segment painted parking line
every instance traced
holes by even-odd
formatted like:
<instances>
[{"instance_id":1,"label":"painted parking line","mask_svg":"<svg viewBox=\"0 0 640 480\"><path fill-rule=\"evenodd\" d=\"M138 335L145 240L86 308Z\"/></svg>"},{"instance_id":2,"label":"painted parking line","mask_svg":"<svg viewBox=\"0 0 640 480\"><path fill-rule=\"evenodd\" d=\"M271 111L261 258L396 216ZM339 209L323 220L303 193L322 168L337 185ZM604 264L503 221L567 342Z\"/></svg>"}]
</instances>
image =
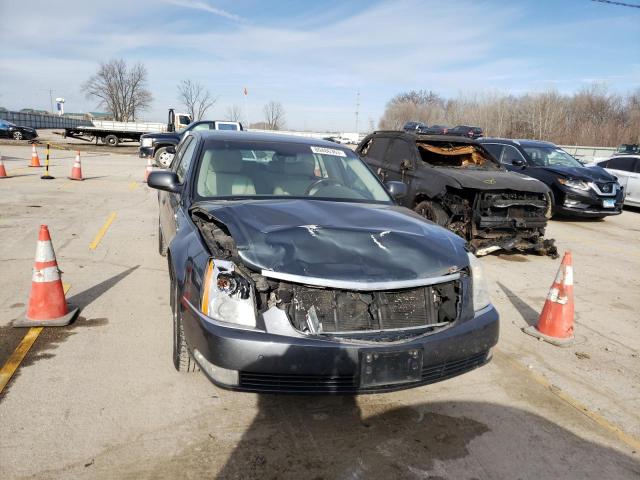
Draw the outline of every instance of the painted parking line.
<instances>
[{"instance_id":1,"label":"painted parking line","mask_svg":"<svg viewBox=\"0 0 640 480\"><path fill-rule=\"evenodd\" d=\"M45 327L31 327L27 332L19 344L0 370L0 394L8 383L30 349L33 345L44 328ZM63 284L64 293L67 294L71 286L70 284Z\"/></svg>"},{"instance_id":2,"label":"painted parking line","mask_svg":"<svg viewBox=\"0 0 640 480\"><path fill-rule=\"evenodd\" d=\"M636 451L640 450L640 439L624 431L620 428L567 393L550 382L543 376L531 370L506 353L495 349L494 356L498 359L504 360L508 364L531 377L534 381L548 390L557 397L581 413L604 429L615 435L621 441Z\"/></svg>"},{"instance_id":3,"label":"painted parking line","mask_svg":"<svg viewBox=\"0 0 640 480\"><path fill-rule=\"evenodd\" d=\"M95 250L106 233L110 226L116 218L116 212L112 212L107 219L105 223L98 232L93 240L89 245L89 249Z\"/></svg>"}]
</instances>

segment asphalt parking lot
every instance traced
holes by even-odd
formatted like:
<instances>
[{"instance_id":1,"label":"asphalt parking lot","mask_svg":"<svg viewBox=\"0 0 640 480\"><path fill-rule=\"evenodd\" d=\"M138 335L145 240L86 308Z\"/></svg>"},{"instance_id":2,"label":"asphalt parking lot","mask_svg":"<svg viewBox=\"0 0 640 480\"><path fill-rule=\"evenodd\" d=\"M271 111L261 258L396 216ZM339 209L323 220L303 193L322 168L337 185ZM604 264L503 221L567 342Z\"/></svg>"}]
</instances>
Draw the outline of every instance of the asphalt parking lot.
<instances>
[{"instance_id":1,"label":"asphalt parking lot","mask_svg":"<svg viewBox=\"0 0 640 480\"><path fill-rule=\"evenodd\" d=\"M10 178L0 180L0 367L5 363L26 332L8 325L24 311L30 285L33 259L39 224L48 224L70 303L81 306L80 316L70 327L45 328L0 396L0 478L302 478L489 478L493 479L584 478L638 478L640 470L640 210L630 210L602 221L553 220L547 234L556 240L560 252L572 250L575 270L576 344L567 348L557 348L521 333L521 328L535 323L560 261L538 256L492 255L481 260L490 278L492 299L501 315L501 338L490 365L448 381L403 392L355 397L306 397L258 395L228 392L215 387L201 374L177 374L171 362L171 328L166 261L157 254L157 194L142 183L145 162L132 154L97 148L82 154L83 183L67 180L75 152L54 149L50 169L55 180L41 180L42 169L29 168L30 146L0 146Z\"/></svg>"}]
</instances>

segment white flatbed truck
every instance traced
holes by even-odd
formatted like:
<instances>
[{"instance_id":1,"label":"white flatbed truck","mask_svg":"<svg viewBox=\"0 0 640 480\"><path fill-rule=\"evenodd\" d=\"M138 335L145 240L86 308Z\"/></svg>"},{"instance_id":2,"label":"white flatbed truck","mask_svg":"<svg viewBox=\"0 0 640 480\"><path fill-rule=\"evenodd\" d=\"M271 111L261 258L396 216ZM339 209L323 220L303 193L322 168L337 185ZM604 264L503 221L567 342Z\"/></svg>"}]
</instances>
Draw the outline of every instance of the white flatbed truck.
<instances>
[{"instance_id":1,"label":"white flatbed truck","mask_svg":"<svg viewBox=\"0 0 640 480\"><path fill-rule=\"evenodd\" d=\"M82 126L64 129L63 137L69 137L90 142L95 141L96 143L101 142L111 146L116 146L122 142L139 142L141 135L148 133L171 132L184 128L193 121L190 115L182 113L175 114L173 109L169 109L169 118L167 123L141 122L130 122L100 121L96 120L92 121L92 126Z\"/></svg>"}]
</instances>

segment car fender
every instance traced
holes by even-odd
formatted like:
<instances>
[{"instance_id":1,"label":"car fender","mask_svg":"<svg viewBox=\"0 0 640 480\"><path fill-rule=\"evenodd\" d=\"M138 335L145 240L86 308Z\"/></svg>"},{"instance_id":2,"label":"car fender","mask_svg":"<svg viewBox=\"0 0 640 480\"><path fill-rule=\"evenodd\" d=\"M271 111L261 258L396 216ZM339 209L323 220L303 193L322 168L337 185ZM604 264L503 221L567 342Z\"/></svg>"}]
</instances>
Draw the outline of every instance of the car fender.
<instances>
[{"instance_id":1,"label":"car fender","mask_svg":"<svg viewBox=\"0 0 640 480\"><path fill-rule=\"evenodd\" d=\"M430 175L425 175L421 172L420 174L411 177L410 194L408 198L410 205L407 205L412 208L424 199L436 199L441 197L446 194L448 189L454 189L459 190L463 189L460 183L456 180L445 175L434 172L430 169L429 171Z\"/></svg>"},{"instance_id":2,"label":"car fender","mask_svg":"<svg viewBox=\"0 0 640 480\"><path fill-rule=\"evenodd\" d=\"M175 146L180 142L167 139L163 139L156 141L155 139L153 142L154 154L160 148L171 146Z\"/></svg>"},{"instance_id":3,"label":"car fender","mask_svg":"<svg viewBox=\"0 0 640 480\"><path fill-rule=\"evenodd\" d=\"M173 273L174 278L172 278L177 284L183 295L193 298L200 296L202 279L204 275L210 255L197 229L190 219L186 217L182 209L180 209L176 218L177 224L177 233L168 245L168 256L170 259L170 267Z\"/></svg>"}]
</instances>

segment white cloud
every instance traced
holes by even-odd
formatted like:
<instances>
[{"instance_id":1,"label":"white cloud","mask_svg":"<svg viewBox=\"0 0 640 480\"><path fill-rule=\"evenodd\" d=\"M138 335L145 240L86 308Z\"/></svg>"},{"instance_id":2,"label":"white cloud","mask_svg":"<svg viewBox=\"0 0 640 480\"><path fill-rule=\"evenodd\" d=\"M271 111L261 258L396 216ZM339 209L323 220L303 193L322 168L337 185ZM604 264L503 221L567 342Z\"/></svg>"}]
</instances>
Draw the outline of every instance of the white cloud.
<instances>
[{"instance_id":1,"label":"white cloud","mask_svg":"<svg viewBox=\"0 0 640 480\"><path fill-rule=\"evenodd\" d=\"M223 9L214 6L210 4L205 1L191 0L165 0L167 3L187 8L205 11L221 17L237 21L243 20L240 16L231 13Z\"/></svg>"},{"instance_id":2,"label":"white cloud","mask_svg":"<svg viewBox=\"0 0 640 480\"><path fill-rule=\"evenodd\" d=\"M239 14L204 0L166 0L160 4L152 0L111 0L107 3L52 2L41 0L24 0L23 10L38 12L25 19L22 12L0 6L0 31L7 40L0 64L3 83L0 105L16 108L46 106L43 89L54 88L73 100L67 108L91 110L96 103L84 99L79 87L93 72L100 61L121 57L131 61L142 61L148 67L150 85L156 100L146 118L163 119L167 106L176 106L176 83L187 78L202 81L220 100L211 114L220 116L229 104L243 104L242 87L249 87L248 107L252 121L260 118L262 105L270 100L280 100L288 112L288 124L293 127L348 128L354 124L355 91L361 91L361 126L371 117L377 120L389 98L402 90L426 88L451 96L460 91L480 91L490 89L514 91L540 86L541 78L562 78L563 73L534 47L551 39L558 47L575 40L577 25L564 34L562 29L536 24L536 31L524 35L521 26L524 17L517 4L497 7L492 3L460 0L454 9L445 2L409 0L371 5L353 14L326 9L317 17L264 19L260 14L263 4L249 8L241 2L232 3ZM602 76L588 66L571 76L578 78ZM250 25L245 19L247 10L252 12Z\"/></svg>"}]
</instances>

